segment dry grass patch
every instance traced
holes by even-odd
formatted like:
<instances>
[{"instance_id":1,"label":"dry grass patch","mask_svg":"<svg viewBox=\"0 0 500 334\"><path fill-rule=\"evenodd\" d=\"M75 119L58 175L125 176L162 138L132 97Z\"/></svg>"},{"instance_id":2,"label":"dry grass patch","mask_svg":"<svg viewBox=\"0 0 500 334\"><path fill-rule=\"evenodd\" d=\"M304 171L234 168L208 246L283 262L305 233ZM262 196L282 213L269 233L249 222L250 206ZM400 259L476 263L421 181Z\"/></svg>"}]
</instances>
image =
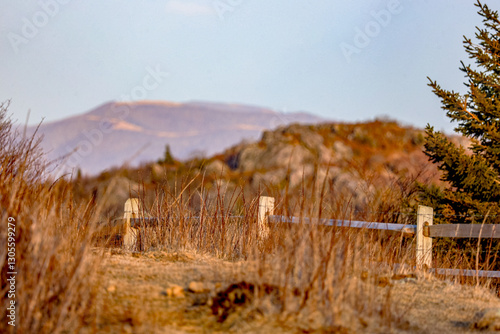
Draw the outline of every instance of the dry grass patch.
<instances>
[{"instance_id":1,"label":"dry grass patch","mask_svg":"<svg viewBox=\"0 0 500 334\"><path fill-rule=\"evenodd\" d=\"M258 262L232 262L190 252L185 254L189 261L176 261L180 253L174 253L171 260L162 252L153 252L138 256L124 251L124 254L108 255L101 268L102 281L107 282L100 291L97 311L99 315L96 329L100 332L167 333L364 333L467 333L474 332L473 326L477 313L490 308L500 307L500 302L491 291L478 287L469 287L419 274L397 275L367 275L345 277L355 286L370 293L363 298L378 306L371 314L359 312L353 304L349 304L348 298L361 298L356 292L346 298L345 305L336 305L343 310L339 313L328 313L316 303L307 303L305 307L297 311L292 308L300 306L303 295L298 291L284 299L286 290L270 278L258 277ZM194 293L189 291L190 282L200 282L211 288L206 292ZM179 296L167 295L167 289L172 286L181 286L183 293ZM392 323L387 322L388 316L383 312L392 312ZM339 314L338 318L332 324L332 314Z\"/></svg>"}]
</instances>

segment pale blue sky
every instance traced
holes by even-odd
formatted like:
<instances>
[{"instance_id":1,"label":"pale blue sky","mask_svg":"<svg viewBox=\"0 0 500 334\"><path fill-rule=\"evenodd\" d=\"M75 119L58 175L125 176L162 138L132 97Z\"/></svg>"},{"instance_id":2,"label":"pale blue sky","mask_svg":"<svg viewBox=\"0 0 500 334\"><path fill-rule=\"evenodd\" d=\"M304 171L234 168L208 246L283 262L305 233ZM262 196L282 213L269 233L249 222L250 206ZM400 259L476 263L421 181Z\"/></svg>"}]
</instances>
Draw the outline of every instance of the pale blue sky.
<instances>
[{"instance_id":1,"label":"pale blue sky","mask_svg":"<svg viewBox=\"0 0 500 334\"><path fill-rule=\"evenodd\" d=\"M280 111L306 111L339 121L367 120L383 114L422 128L427 123L450 132L452 128L427 84L427 75L438 81L444 88L463 90L463 75L458 69L460 60L469 61L462 47L463 34L472 37L481 20L472 0L421 0L379 1L301 0L274 1L252 0L85 0L56 0L22 1L0 0L0 101L12 98L11 113L22 123L31 109L30 125L45 118L46 122L85 112L107 101L139 98L158 100L182 101L198 100L248 104L267 107ZM356 47L358 52L345 57L341 45ZM382 12L390 14L378 23L372 14ZM368 40L355 39L359 31L369 31ZM156 80L149 74L153 70L160 73Z\"/></svg>"}]
</instances>

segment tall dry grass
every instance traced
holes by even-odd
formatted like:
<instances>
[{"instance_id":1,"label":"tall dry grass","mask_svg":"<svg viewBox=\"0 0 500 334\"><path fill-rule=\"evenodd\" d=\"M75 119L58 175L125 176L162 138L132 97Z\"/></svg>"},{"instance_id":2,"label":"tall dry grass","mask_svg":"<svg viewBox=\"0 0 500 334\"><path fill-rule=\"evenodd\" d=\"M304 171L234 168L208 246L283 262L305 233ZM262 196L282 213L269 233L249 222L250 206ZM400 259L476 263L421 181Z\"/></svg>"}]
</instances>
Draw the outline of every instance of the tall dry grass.
<instances>
[{"instance_id":1,"label":"tall dry grass","mask_svg":"<svg viewBox=\"0 0 500 334\"><path fill-rule=\"evenodd\" d=\"M3 315L0 324L0 333L70 333L92 323L92 317L89 311L97 292L98 282L95 275L96 257L91 256L91 232L96 209L72 202L69 183L62 179L52 181L46 172L49 167L35 137L24 137L22 131L15 128L7 113L9 102L0 105L0 252L2 301L1 306ZM7 223L10 216L15 220L15 269L16 273L15 298L8 298L7 293L10 287L7 283L7 273L12 271L7 266ZM15 300L16 310L15 326L8 325L5 312L11 300Z\"/></svg>"},{"instance_id":2,"label":"tall dry grass","mask_svg":"<svg viewBox=\"0 0 500 334\"><path fill-rule=\"evenodd\" d=\"M201 181L199 188L189 188L195 180L183 180L171 187L165 186L157 188L154 193L140 192L131 196L138 196L142 202L140 216L159 218L155 224L142 224L139 229L139 238L132 251L150 251L163 250L175 252L192 251L208 254L232 261L243 261L247 264L239 274L242 280L249 281L263 288L271 286L275 287L272 311L284 319L307 319L312 316L321 319L323 328L334 330L349 328L387 328L403 325L402 310L398 310L392 302L391 291L388 283L394 272L394 264L406 264L409 269L415 264L414 241L397 233L388 233L342 228L331 228L310 224L270 224L268 237L261 237L257 220L258 194L249 197L242 188L223 181L217 181L211 191L207 191ZM392 184L384 191L369 196L379 196L378 202L364 212L355 212L352 199L337 192L334 186L323 181L317 190L306 189L306 181L299 197L269 186L264 190L276 199L275 215L322 218L351 219L384 217L390 214L389 210L379 211L385 208L403 209L403 202L409 200L413 193L409 185L399 180L400 184L398 195ZM409 223L411 219L407 217L399 222ZM310 193L318 194L312 199ZM390 194L383 198L379 194Z\"/></svg>"}]
</instances>

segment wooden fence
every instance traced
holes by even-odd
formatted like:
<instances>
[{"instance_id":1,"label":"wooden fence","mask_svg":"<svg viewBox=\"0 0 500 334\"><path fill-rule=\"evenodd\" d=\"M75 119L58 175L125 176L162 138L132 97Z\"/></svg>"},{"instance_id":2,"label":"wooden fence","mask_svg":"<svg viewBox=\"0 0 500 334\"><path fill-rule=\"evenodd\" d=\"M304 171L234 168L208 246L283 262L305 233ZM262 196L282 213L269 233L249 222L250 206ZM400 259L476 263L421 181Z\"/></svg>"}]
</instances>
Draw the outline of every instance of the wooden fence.
<instances>
[{"instance_id":1,"label":"wooden fence","mask_svg":"<svg viewBox=\"0 0 500 334\"><path fill-rule=\"evenodd\" d=\"M500 278L500 271L467 270L461 269L432 268L432 238L438 237L459 238L500 238L500 225L492 224L459 224L433 225L433 208L425 206L419 206L417 212L417 225L411 225L345 220L323 219L274 215L275 201L273 197L260 196L259 200L258 213L258 224L259 236L264 238L269 235L269 224L275 223L306 224L314 224L322 226L330 226L391 231L399 232L408 235L416 235L416 263L418 268L429 268L429 271L440 275L451 276L470 276L496 278ZM135 225L139 218L139 202L137 198L131 198L126 201L124 211L124 227L123 243L125 247L132 247L136 242L139 231ZM147 220L156 218L142 218Z\"/></svg>"}]
</instances>

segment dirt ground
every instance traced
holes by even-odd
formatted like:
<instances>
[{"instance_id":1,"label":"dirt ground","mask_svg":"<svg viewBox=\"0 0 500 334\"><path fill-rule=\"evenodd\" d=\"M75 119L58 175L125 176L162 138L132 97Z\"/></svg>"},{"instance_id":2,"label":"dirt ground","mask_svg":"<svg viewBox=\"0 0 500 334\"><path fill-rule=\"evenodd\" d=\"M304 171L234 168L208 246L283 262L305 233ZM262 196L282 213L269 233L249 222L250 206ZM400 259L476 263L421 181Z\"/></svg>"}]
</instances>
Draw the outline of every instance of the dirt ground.
<instances>
[{"instance_id":1,"label":"dirt ground","mask_svg":"<svg viewBox=\"0 0 500 334\"><path fill-rule=\"evenodd\" d=\"M89 326L82 329L82 333L271 333L426 333L480 333L473 325L479 321L481 313L489 309L500 309L500 300L490 291L480 288L460 285L428 276L424 277L420 275L389 278L377 287L384 296L390 296L393 311L399 318L397 327L378 329L368 325L364 329L358 325L352 327L324 328L314 317L314 312L306 319L290 318L275 310L272 306L255 308L248 298L235 307L242 290L252 288L246 282L249 263L236 263L187 252L182 253L151 252L143 254L114 250L107 253L101 265L102 277L102 286L96 306L97 321L89 321ZM229 287L236 283L242 283L234 288L240 289L231 295ZM224 308L228 301L220 299L226 297L233 301L232 306Z\"/></svg>"}]
</instances>

